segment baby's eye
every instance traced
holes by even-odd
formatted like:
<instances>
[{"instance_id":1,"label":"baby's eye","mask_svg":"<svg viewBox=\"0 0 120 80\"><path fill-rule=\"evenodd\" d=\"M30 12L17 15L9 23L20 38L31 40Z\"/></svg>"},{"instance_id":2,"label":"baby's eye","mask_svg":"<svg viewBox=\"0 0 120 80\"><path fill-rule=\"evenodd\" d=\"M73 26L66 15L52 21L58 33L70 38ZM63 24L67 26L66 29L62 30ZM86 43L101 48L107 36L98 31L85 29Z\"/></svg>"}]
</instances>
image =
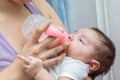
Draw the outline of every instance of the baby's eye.
<instances>
[{"instance_id":1,"label":"baby's eye","mask_svg":"<svg viewBox=\"0 0 120 80\"><path fill-rule=\"evenodd\" d=\"M82 39L81 39L79 39L80 43L81 41L83 45L84 43Z\"/></svg>"}]
</instances>

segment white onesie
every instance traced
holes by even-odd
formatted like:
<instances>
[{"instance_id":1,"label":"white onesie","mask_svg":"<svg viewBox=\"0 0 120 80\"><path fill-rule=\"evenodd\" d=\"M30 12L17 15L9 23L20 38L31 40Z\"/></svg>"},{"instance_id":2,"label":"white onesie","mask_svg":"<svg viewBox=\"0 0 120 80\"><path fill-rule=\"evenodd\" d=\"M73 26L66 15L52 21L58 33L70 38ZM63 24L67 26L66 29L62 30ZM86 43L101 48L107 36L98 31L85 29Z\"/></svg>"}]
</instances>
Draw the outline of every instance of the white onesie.
<instances>
[{"instance_id":1,"label":"white onesie","mask_svg":"<svg viewBox=\"0 0 120 80\"><path fill-rule=\"evenodd\" d=\"M76 60L69 57L65 57L63 61L59 63L54 67L50 68L49 69L51 75L54 76L55 80L58 80L59 77L64 77L62 76L70 78L74 80L82 80L88 76L88 74L89 70L87 65L79 60Z\"/></svg>"}]
</instances>

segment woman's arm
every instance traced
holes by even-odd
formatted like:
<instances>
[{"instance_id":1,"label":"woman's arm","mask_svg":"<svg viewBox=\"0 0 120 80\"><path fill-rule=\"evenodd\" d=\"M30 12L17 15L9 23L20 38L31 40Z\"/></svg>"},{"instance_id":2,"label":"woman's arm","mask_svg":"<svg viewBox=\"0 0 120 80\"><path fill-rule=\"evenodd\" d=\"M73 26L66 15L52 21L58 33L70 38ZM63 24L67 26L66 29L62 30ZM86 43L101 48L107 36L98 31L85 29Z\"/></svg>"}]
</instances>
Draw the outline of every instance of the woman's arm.
<instances>
[{"instance_id":1,"label":"woman's arm","mask_svg":"<svg viewBox=\"0 0 120 80\"><path fill-rule=\"evenodd\" d=\"M59 26L65 29L63 25L63 24L58 16L54 10L46 1L47 0L32 0L33 3L37 8L42 15L48 19L51 19L52 20L52 24L53 22L54 24Z\"/></svg>"}]
</instances>

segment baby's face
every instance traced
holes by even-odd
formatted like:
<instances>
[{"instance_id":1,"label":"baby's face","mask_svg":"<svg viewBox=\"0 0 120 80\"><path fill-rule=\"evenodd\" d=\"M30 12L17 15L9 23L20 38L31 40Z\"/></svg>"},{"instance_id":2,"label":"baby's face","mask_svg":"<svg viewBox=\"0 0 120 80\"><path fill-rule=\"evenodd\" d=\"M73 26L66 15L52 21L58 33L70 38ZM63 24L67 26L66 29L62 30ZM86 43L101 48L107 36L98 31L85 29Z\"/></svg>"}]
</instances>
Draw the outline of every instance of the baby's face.
<instances>
[{"instance_id":1,"label":"baby's face","mask_svg":"<svg viewBox=\"0 0 120 80\"><path fill-rule=\"evenodd\" d=\"M98 45L100 41L99 42L99 38L96 32L88 28L81 28L83 29L79 29L79 30L74 32L74 33L69 36L69 43L67 52L67 56L69 56L75 59L81 60L86 63L87 63L94 57L92 57L94 53L94 49L95 45Z\"/></svg>"}]
</instances>

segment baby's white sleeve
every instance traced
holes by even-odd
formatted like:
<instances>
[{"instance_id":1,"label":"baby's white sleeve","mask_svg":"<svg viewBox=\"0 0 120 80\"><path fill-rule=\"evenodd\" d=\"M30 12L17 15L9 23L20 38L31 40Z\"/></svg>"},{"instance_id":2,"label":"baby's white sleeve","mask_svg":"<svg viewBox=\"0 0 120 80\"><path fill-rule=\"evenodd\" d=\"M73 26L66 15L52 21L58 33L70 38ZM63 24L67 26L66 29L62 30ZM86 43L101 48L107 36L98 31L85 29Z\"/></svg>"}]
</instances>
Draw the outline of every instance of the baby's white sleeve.
<instances>
[{"instance_id":1,"label":"baby's white sleeve","mask_svg":"<svg viewBox=\"0 0 120 80\"><path fill-rule=\"evenodd\" d=\"M61 71L59 77L64 77L62 76L70 78L74 80L82 80L86 77L88 76L88 69L87 65L82 62L76 60L72 61L74 60L71 61L71 60L67 62L63 62L61 66Z\"/></svg>"}]
</instances>

